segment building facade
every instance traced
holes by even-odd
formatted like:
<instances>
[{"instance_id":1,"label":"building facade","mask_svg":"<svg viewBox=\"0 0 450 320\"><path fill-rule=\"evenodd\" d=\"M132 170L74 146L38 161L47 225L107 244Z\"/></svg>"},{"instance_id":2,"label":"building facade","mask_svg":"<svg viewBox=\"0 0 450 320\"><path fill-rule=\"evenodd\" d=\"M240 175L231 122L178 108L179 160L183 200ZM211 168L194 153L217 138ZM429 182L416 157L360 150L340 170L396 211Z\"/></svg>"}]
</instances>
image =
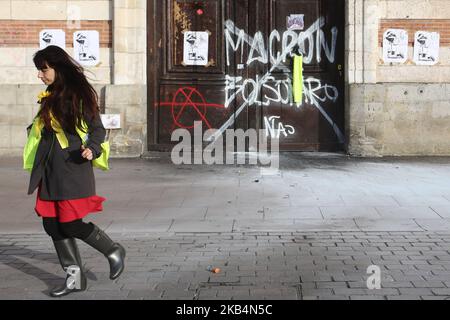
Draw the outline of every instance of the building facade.
<instances>
[{"instance_id":1,"label":"building facade","mask_svg":"<svg viewBox=\"0 0 450 320\"><path fill-rule=\"evenodd\" d=\"M446 0L230 0L118 0L38 1L0 0L0 95L0 156L19 156L26 139L25 129L37 111L36 95L45 88L40 82L31 58L38 49L43 30L64 30L66 51L74 55L74 32L93 29L99 33L99 59L94 66L86 66L87 74L99 94L102 113L121 115L121 126L110 134L113 156L139 156L152 150L171 150L171 133L178 128L193 130L195 121L200 121L204 130L217 129L219 133L227 129L264 129L269 136L279 136L282 150L305 151L344 151L357 156L419 155L450 155L450 2ZM294 95L294 56L302 58L301 99Z\"/></svg>"}]
</instances>

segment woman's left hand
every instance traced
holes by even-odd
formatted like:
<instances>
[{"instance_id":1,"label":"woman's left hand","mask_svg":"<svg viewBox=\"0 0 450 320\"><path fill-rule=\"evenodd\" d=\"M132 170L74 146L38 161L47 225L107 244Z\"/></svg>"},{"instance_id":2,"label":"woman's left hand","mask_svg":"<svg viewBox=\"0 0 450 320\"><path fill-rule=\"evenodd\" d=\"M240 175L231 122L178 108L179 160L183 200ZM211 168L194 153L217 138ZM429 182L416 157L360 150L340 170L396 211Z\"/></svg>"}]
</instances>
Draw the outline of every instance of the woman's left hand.
<instances>
[{"instance_id":1,"label":"woman's left hand","mask_svg":"<svg viewBox=\"0 0 450 320\"><path fill-rule=\"evenodd\" d=\"M88 147L87 149L84 145L81 145L82 154L81 154L83 158L84 158L90 161L91 160L93 159L93 154L92 149L91 151Z\"/></svg>"}]
</instances>

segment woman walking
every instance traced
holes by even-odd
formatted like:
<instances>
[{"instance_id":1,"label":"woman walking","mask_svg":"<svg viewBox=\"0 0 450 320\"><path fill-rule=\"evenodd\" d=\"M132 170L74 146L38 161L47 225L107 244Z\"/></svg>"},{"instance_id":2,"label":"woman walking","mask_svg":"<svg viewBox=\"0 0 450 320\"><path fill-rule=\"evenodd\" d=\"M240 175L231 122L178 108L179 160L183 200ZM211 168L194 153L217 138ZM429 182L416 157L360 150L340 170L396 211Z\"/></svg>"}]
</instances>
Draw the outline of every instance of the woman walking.
<instances>
[{"instance_id":1,"label":"woman walking","mask_svg":"<svg viewBox=\"0 0 450 320\"><path fill-rule=\"evenodd\" d=\"M82 220L87 214L102 211L102 203L105 199L96 195L92 161L98 158L102 151L101 145L104 141L106 132L102 124L99 113L98 96L94 89L88 82L83 72L83 68L62 49L56 46L50 46L35 53L33 61L38 71L38 77L47 86L47 90L39 96L40 109L32 124L24 154L24 167L31 171L28 195L38 189L35 211L42 218L44 230L52 238L61 266L67 272L66 283L50 292L51 297L60 297L75 291L84 291L86 287L86 278L75 238L80 239L103 254L110 263L110 279L117 279L124 269L125 249L119 244L112 241L105 232L92 223L86 223Z\"/></svg>"}]
</instances>

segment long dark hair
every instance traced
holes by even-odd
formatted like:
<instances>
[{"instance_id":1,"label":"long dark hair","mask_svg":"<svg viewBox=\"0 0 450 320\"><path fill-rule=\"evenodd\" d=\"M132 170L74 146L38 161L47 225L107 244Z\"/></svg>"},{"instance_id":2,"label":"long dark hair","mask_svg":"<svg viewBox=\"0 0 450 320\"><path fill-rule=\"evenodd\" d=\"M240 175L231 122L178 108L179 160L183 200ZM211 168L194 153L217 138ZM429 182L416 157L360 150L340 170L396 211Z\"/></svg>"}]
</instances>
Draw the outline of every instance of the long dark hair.
<instances>
[{"instance_id":1,"label":"long dark hair","mask_svg":"<svg viewBox=\"0 0 450 320\"><path fill-rule=\"evenodd\" d=\"M43 121L47 129L52 131L51 126L50 110L65 132L76 133L76 127L82 129L81 123L82 119L89 119L91 120L99 114L98 96L95 90L87 80L82 67L61 48L57 46L49 46L35 53L33 61L37 69L40 70L50 67L55 70L55 79L53 83L46 88L52 94L41 101L41 108L38 115Z\"/></svg>"}]
</instances>

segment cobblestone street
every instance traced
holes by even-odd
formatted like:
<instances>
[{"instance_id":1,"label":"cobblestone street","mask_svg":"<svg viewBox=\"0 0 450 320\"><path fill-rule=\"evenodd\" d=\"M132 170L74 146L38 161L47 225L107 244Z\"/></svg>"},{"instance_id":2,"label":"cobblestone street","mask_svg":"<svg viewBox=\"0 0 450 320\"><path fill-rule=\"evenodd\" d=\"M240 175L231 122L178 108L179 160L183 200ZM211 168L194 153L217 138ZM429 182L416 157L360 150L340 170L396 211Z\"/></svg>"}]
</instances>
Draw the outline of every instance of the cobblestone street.
<instances>
[{"instance_id":1,"label":"cobblestone street","mask_svg":"<svg viewBox=\"0 0 450 320\"><path fill-rule=\"evenodd\" d=\"M289 233L251 233L141 234L129 235L113 234L127 249L126 272L116 281L109 280L107 261L92 249L79 241L81 253L88 273L88 290L70 295L61 299L172 299L203 300L222 299L226 300L243 299L307 300L316 299L334 300L377 299L450 299L450 234L423 232L345 232ZM0 237L0 267L2 276L0 299L52 299L47 296L48 289L64 282L64 274L59 265L51 241L44 235L4 235ZM368 290L366 282L369 275L365 273L370 265L378 265L381 270L381 290ZM220 273L212 273L207 270L208 265L220 268Z\"/></svg>"},{"instance_id":2,"label":"cobblestone street","mask_svg":"<svg viewBox=\"0 0 450 320\"><path fill-rule=\"evenodd\" d=\"M116 281L109 280L109 267L106 259L82 241L78 241L88 278L88 291L72 294L61 299L142 299L193 300L276 299L280 300L343 299L446 299L450 297L450 159L354 159L339 155L314 156L289 154L281 157L279 172L272 173L256 166L174 166L169 159L113 159L110 172L96 172L98 194L107 197L103 213L86 217L127 248L126 270ZM45 234L41 221L33 211L36 196L26 196L28 174L21 169L19 159L0 160L0 200L3 205L0 211L0 299L49 299L48 292L52 288L63 283L65 275L59 264L51 239ZM376 274L366 273L371 266L379 266L381 289L370 290L366 282ZM220 268L219 274L208 271L208 266Z\"/></svg>"}]
</instances>

